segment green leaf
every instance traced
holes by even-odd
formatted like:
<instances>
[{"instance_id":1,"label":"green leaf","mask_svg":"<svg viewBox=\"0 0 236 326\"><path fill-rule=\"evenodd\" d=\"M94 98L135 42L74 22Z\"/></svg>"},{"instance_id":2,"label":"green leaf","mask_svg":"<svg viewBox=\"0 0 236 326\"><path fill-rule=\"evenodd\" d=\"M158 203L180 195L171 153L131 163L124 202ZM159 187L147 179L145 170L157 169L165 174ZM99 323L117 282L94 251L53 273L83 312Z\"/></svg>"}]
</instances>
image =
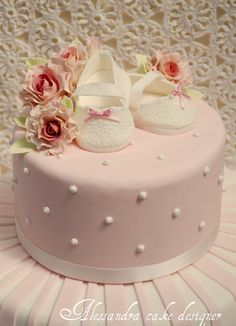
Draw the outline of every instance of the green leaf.
<instances>
[{"instance_id":1,"label":"green leaf","mask_svg":"<svg viewBox=\"0 0 236 326\"><path fill-rule=\"evenodd\" d=\"M37 57L30 57L25 60L25 61L27 65L29 68L36 65L44 65L48 62L47 61L45 58Z\"/></svg>"},{"instance_id":2,"label":"green leaf","mask_svg":"<svg viewBox=\"0 0 236 326\"><path fill-rule=\"evenodd\" d=\"M21 137L23 138L20 138L14 142L10 148L10 153L15 154L22 154L30 152L36 148L37 147L33 144L28 142L26 138L25 137Z\"/></svg>"},{"instance_id":3,"label":"green leaf","mask_svg":"<svg viewBox=\"0 0 236 326\"><path fill-rule=\"evenodd\" d=\"M189 88L186 88L183 90L184 94L185 94L191 97L191 99L195 100L199 100L203 97L203 93L202 93L199 91Z\"/></svg>"},{"instance_id":4,"label":"green leaf","mask_svg":"<svg viewBox=\"0 0 236 326\"><path fill-rule=\"evenodd\" d=\"M61 99L61 103L68 109L73 110L73 103L71 99L69 97L65 96Z\"/></svg>"},{"instance_id":5,"label":"green leaf","mask_svg":"<svg viewBox=\"0 0 236 326\"><path fill-rule=\"evenodd\" d=\"M142 54L135 54L135 56L137 64L137 72L139 73L146 74L148 72L147 67L147 56Z\"/></svg>"},{"instance_id":6,"label":"green leaf","mask_svg":"<svg viewBox=\"0 0 236 326\"><path fill-rule=\"evenodd\" d=\"M27 128L25 127L26 117L18 116L19 117L15 117L14 120L17 126L21 127L22 128Z\"/></svg>"},{"instance_id":7,"label":"green leaf","mask_svg":"<svg viewBox=\"0 0 236 326\"><path fill-rule=\"evenodd\" d=\"M70 46L80 46L82 44L80 40L77 38L75 38L70 44Z\"/></svg>"}]
</instances>

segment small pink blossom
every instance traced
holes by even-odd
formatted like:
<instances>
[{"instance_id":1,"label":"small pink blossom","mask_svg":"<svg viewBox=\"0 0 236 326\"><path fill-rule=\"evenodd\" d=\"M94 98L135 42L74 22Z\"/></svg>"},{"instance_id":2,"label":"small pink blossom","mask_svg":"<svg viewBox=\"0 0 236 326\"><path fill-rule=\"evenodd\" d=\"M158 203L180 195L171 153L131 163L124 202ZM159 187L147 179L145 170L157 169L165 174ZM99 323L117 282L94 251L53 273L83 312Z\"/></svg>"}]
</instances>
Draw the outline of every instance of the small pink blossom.
<instances>
[{"instance_id":1,"label":"small pink blossom","mask_svg":"<svg viewBox=\"0 0 236 326\"><path fill-rule=\"evenodd\" d=\"M163 52L159 50L154 53L154 54L149 60L148 66L152 70L161 72L165 77L167 79L175 83L177 83L181 81L185 81L188 84L192 82L192 80L190 68L188 62L183 60L180 54L176 52Z\"/></svg>"},{"instance_id":2,"label":"small pink blossom","mask_svg":"<svg viewBox=\"0 0 236 326\"><path fill-rule=\"evenodd\" d=\"M48 103L51 100L61 95L63 91L63 82L62 78L46 65L45 66L41 65L42 66L35 65L28 70L26 76L25 80L23 84L23 89L21 95L25 103L34 106L39 104L44 105Z\"/></svg>"},{"instance_id":3,"label":"small pink blossom","mask_svg":"<svg viewBox=\"0 0 236 326\"><path fill-rule=\"evenodd\" d=\"M62 51L54 55L49 62L49 67L51 67L56 73L62 77L64 84L64 90L69 94L73 93L76 87L81 73L85 63L86 58L86 54L84 48L79 45L73 45Z\"/></svg>"},{"instance_id":4,"label":"small pink blossom","mask_svg":"<svg viewBox=\"0 0 236 326\"><path fill-rule=\"evenodd\" d=\"M30 115L26 120L26 138L29 142L35 144L38 151L42 148L47 148L49 154L57 154L62 153L64 149L64 145L71 143L75 139L77 131L77 125L73 118L73 112L64 106L59 102L54 101L49 103L45 106L40 105L36 106L30 111Z\"/></svg>"}]
</instances>

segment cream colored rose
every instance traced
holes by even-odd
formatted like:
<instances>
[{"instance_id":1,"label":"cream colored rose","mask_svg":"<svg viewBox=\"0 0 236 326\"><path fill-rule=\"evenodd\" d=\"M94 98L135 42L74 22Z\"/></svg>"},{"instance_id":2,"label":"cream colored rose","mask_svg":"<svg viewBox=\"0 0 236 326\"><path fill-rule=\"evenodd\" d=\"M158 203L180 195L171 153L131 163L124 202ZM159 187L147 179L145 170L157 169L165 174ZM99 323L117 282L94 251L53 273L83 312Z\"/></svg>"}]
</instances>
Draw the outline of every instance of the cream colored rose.
<instances>
[{"instance_id":1,"label":"cream colored rose","mask_svg":"<svg viewBox=\"0 0 236 326\"><path fill-rule=\"evenodd\" d=\"M73 112L60 103L58 102L49 102L46 106L42 106L38 105L31 110L29 116L26 120L26 138L29 142L34 144L38 150L44 148L48 149L49 154L58 154L64 151L64 145L71 143L76 136L77 129L77 125L73 118Z\"/></svg>"}]
</instances>

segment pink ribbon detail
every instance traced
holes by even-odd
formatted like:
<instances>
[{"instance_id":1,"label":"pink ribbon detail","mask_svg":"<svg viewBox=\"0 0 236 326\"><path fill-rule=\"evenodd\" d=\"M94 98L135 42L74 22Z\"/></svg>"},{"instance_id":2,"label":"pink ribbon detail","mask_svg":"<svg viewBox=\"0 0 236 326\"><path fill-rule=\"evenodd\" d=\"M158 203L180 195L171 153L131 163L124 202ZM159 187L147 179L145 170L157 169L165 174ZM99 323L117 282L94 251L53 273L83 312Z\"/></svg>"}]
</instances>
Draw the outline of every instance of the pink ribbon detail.
<instances>
[{"instance_id":1,"label":"pink ribbon detail","mask_svg":"<svg viewBox=\"0 0 236 326\"><path fill-rule=\"evenodd\" d=\"M115 117L111 117L112 111L112 109L110 108L108 108L103 111L97 111L91 108L89 108L88 112L88 116L85 121L86 122L87 122L94 119L99 118L100 118L117 122L119 122L119 119Z\"/></svg>"},{"instance_id":2,"label":"pink ribbon detail","mask_svg":"<svg viewBox=\"0 0 236 326\"><path fill-rule=\"evenodd\" d=\"M182 110L184 110L184 106L183 101L184 98L190 100L191 98L191 97L183 93L185 92L183 92L185 85L186 87L186 83L185 81L181 81L176 85L176 89L172 91L172 95L174 96L178 96L179 98L180 105Z\"/></svg>"}]
</instances>

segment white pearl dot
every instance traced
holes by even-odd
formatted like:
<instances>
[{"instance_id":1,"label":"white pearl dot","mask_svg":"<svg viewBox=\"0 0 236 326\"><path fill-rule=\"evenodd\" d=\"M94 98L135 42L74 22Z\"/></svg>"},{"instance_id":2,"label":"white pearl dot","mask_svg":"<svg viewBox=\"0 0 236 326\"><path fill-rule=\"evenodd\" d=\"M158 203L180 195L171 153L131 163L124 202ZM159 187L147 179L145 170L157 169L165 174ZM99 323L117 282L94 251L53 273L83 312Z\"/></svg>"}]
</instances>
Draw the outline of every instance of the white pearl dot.
<instances>
[{"instance_id":1,"label":"white pearl dot","mask_svg":"<svg viewBox=\"0 0 236 326\"><path fill-rule=\"evenodd\" d=\"M205 221L201 221L199 224L198 229L199 231L203 230L206 226L206 225Z\"/></svg>"},{"instance_id":2,"label":"white pearl dot","mask_svg":"<svg viewBox=\"0 0 236 326\"><path fill-rule=\"evenodd\" d=\"M224 180L224 176L223 175L219 175L218 180L218 184L221 184Z\"/></svg>"},{"instance_id":3,"label":"white pearl dot","mask_svg":"<svg viewBox=\"0 0 236 326\"><path fill-rule=\"evenodd\" d=\"M138 199L141 200L145 200L147 197L147 192L145 191L141 191L138 196Z\"/></svg>"},{"instance_id":4,"label":"white pearl dot","mask_svg":"<svg viewBox=\"0 0 236 326\"><path fill-rule=\"evenodd\" d=\"M63 154L61 153L57 155L57 158L60 159L63 157Z\"/></svg>"},{"instance_id":5,"label":"white pearl dot","mask_svg":"<svg viewBox=\"0 0 236 326\"><path fill-rule=\"evenodd\" d=\"M137 253L143 253L145 249L145 245L143 244L139 244L136 249Z\"/></svg>"},{"instance_id":6,"label":"white pearl dot","mask_svg":"<svg viewBox=\"0 0 236 326\"><path fill-rule=\"evenodd\" d=\"M206 176L210 173L210 169L207 165L204 169L203 174L205 176Z\"/></svg>"},{"instance_id":7,"label":"white pearl dot","mask_svg":"<svg viewBox=\"0 0 236 326\"><path fill-rule=\"evenodd\" d=\"M165 155L163 154L159 154L157 157L157 159L162 160L164 160L165 159Z\"/></svg>"},{"instance_id":8,"label":"white pearl dot","mask_svg":"<svg viewBox=\"0 0 236 326\"><path fill-rule=\"evenodd\" d=\"M135 143L135 141L133 139L130 143L130 145L134 145Z\"/></svg>"},{"instance_id":9,"label":"white pearl dot","mask_svg":"<svg viewBox=\"0 0 236 326\"><path fill-rule=\"evenodd\" d=\"M50 213L50 208L46 206L43 208L43 210L44 214L49 215Z\"/></svg>"},{"instance_id":10,"label":"white pearl dot","mask_svg":"<svg viewBox=\"0 0 236 326\"><path fill-rule=\"evenodd\" d=\"M198 137L200 137L200 133L199 132L195 132L194 131L193 136L197 138Z\"/></svg>"},{"instance_id":11,"label":"white pearl dot","mask_svg":"<svg viewBox=\"0 0 236 326\"><path fill-rule=\"evenodd\" d=\"M109 225L113 223L114 222L114 218L110 216L105 217L105 220L104 220L107 225Z\"/></svg>"},{"instance_id":12,"label":"white pearl dot","mask_svg":"<svg viewBox=\"0 0 236 326\"><path fill-rule=\"evenodd\" d=\"M26 167L23 168L23 172L25 175L29 175L29 169Z\"/></svg>"},{"instance_id":13,"label":"white pearl dot","mask_svg":"<svg viewBox=\"0 0 236 326\"><path fill-rule=\"evenodd\" d=\"M74 246L78 246L79 242L77 238L72 238L70 241L71 245Z\"/></svg>"},{"instance_id":14,"label":"white pearl dot","mask_svg":"<svg viewBox=\"0 0 236 326\"><path fill-rule=\"evenodd\" d=\"M78 192L78 187L75 185L70 185L69 189L70 193L74 194Z\"/></svg>"},{"instance_id":15,"label":"white pearl dot","mask_svg":"<svg viewBox=\"0 0 236 326\"><path fill-rule=\"evenodd\" d=\"M25 218L25 220L24 221L27 226L30 226L31 222L29 218Z\"/></svg>"},{"instance_id":16,"label":"white pearl dot","mask_svg":"<svg viewBox=\"0 0 236 326\"><path fill-rule=\"evenodd\" d=\"M111 160L104 160L102 164L105 166L109 166L111 164Z\"/></svg>"},{"instance_id":17,"label":"white pearl dot","mask_svg":"<svg viewBox=\"0 0 236 326\"><path fill-rule=\"evenodd\" d=\"M181 212L180 208L175 208L172 213L172 216L175 218L179 216L180 216Z\"/></svg>"}]
</instances>

